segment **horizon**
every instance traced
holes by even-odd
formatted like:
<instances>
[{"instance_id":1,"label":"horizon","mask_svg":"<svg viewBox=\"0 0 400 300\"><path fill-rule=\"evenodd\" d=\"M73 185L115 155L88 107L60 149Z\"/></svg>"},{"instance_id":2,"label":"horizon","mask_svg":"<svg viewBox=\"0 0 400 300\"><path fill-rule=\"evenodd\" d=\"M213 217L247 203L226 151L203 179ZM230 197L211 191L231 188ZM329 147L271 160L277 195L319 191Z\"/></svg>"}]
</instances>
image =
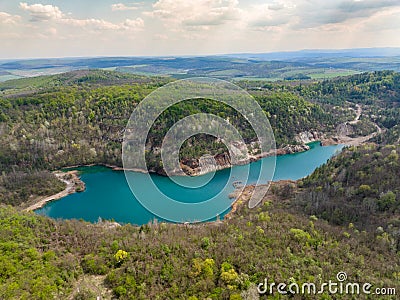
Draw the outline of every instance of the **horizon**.
<instances>
[{"instance_id":1,"label":"horizon","mask_svg":"<svg viewBox=\"0 0 400 300\"><path fill-rule=\"evenodd\" d=\"M315 48L313 49L307 48L296 50L288 50L265 52L238 52L226 53L204 54L191 54L173 55L175 54L167 55L104 55L82 56L46 56L14 58L13 57L7 58L0 58L0 61L41 60L52 59L79 59L122 58L187 58L210 57L222 57L252 55L262 55L285 54L293 54L305 52L305 53L326 54L339 54L343 52L354 51L376 50L379 51L386 50L390 50L399 51L398 53L389 55L383 53L378 55L376 54L371 56L363 55L359 58L387 57L385 56L400 56L400 47L371 47L359 48L339 48L335 49L331 48Z\"/></svg>"},{"instance_id":2,"label":"horizon","mask_svg":"<svg viewBox=\"0 0 400 300\"><path fill-rule=\"evenodd\" d=\"M400 28L396 25L400 15L400 2L393 0L380 1L370 0L317 1L263 0L242 1L234 0L201 0L197 1L175 0L140 1L102 0L97 2L72 0L68 2L56 0L27 1L0 3L0 37L3 43L0 53L0 60L81 57L154 57L211 56L221 56L229 54L258 54L312 50L328 50L378 48L400 48Z\"/></svg>"}]
</instances>

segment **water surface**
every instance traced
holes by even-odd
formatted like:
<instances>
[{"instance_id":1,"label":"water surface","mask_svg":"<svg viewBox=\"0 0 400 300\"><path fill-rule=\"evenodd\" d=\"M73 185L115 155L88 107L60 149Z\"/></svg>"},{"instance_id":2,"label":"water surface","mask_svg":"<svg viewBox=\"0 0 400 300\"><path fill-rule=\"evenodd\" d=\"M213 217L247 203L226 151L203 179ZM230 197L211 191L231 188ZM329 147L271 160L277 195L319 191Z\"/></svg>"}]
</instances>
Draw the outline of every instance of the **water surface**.
<instances>
[{"instance_id":1,"label":"water surface","mask_svg":"<svg viewBox=\"0 0 400 300\"><path fill-rule=\"evenodd\" d=\"M40 214L55 218L70 219L81 219L95 223L100 218L114 220L122 223L145 224L156 218L162 220L144 208L132 193L126 181L124 171L114 171L105 167L95 166L78 168L81 173L81 179L86 183L86 190L81 193L75 193L56 201L49 203L42 208L35 211ZM202 188L194 189L182 187L176 184L167 177L152 174L151 176L158 189L174 200L187 203L198 203L213 197L217 199L209 209L218 213L221 218L231 209L227 209L233 200L227 196L234 191L233 182L247 177L249 171L248 184L256 183L261 165L273 166L274 160L271 156L245 166L238 166L216 172L212 180ZM343 145L321 146L316 142L309 144L311 149L305 152L280 156L276 157L276 167L273 179L275 181L287 179L296 180L311 174L316 168L324 163L331 157L342 149ZM163 205L157 197L153 187L145 180L144 174L135 172L129 172L133 182L148 192L148 199L159 205ZM169 212L182 215L182 222L197 220L196 216L187 212ZM188 180L201 180L201 176L188 178ZM205 212L197 211L199 219ZM162 210L169 210L168 204ZM230 175L234 174L233 179Z\"/></svg>"}]
</instances>

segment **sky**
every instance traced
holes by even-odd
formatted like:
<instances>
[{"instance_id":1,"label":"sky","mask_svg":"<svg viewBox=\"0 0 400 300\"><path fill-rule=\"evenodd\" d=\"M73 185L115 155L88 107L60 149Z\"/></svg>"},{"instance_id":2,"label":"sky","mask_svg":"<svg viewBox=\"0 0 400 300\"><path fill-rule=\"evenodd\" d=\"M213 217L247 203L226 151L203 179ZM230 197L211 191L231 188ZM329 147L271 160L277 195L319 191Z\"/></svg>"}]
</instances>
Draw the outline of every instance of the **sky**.
<instances>
[{"instance_id":1,"label":"sky","mask_svg":"<svg viewBox=\"0 0 400 300\"><path fill-rule=\"evenodd\" d=\"M253 53L310 49L335 49L381 47L400 47L400 0L210 0L155 0L151 1L95 0L38 0L28 1L0 0L0 59L21 58L99 56L144 56L199 55L237 53Z\"/></svg>"}]
</instances>

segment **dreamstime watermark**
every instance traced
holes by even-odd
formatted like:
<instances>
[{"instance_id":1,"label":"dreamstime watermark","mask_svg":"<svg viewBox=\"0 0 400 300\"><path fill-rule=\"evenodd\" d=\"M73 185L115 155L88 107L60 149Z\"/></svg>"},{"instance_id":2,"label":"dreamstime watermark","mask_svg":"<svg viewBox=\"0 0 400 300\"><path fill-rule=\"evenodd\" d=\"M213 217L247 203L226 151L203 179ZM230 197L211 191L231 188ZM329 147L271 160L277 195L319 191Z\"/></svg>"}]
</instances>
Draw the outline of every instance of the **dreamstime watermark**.
<instances>
[{"instance_id":1,"label":"dreamstime watermark","mask_svg":"<svg viewBox=\"0 0 400 300\"><path fill-rule=\"evenodd\" d=\"M206 175L191 179L183 170L179 156L179 152L184 142L191 137L200 134L212 135L218 141L224 144L228 152L231 165L244 164L254 157L254 153L248 149L256 146L258 154L275 154L275 140L273 132L265 113L255 99L243 89L229 82L211 78L191 78L175 81L155 90L137 105L126 126L122 146L122 159L126 177L129 187L136 198L144 207L155 215L166 220L174 222L200 222L214 218L227 210L231 206L231 201L221 201L220 195L226 195L228 191L232 191L232 186L235 182L239 182L240 192L248 182L250 167L232 168L228 179L225 184L217 193L193 203L178 201L157 186L150 175L145 172L139 177L132 170L147 171L146 154L150 151L154 151L155 146L148 137L152 127L160 115L170 107L186 100L212 100L229 107L237 115L241 115L251 127L256 137L252 139L252 147L248 147L249 142L232 123L230 119L236 116L226 116L220 112L213 114L203 112L187 115L191 112L181 112L181 119L176 121L169 129L163 139L162 144L156 147L161 157L163 169L172 182L185 189L191 189L195 194L197 189L204 187L209 184L219 166L212 155L204 155L199 160L198 173ZM257 176L252 175L252 183L257 184L249 200L249 208L255 207L262 199L268 188L267 183L272 180L275 169L275 157L272 156L268 163L261 161Z\"/></svg>"},{"instance_id":2,"label":"dreamstime watermark","mask_svg":"<svg viewBox=\"0 0 400 300\"><path fill-rule=\"evenodd\" d=\"M330 281L317 284L309 282L298 284L293 278L287 283L280 282L282 283L269 282L267 277L262 283L259 283L257 288L260 295L272 295L276 293L283 295L315 295L327 293L333 295L358 295L362 294L367 295L396 295L396 288L380 288L378 287L374 288L372 284L367 282L365 283L347 282L347 274L344 272L339 272L336 276L336 281L328 280Z\"/></svg>"}]
</instances>

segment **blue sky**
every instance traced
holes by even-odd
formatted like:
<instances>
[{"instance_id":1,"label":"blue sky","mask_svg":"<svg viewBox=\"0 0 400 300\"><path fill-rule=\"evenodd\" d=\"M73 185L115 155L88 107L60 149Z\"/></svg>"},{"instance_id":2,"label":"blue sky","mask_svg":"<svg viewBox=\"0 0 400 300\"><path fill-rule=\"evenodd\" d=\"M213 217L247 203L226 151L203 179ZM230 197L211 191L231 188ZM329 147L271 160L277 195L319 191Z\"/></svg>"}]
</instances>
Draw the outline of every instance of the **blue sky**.
<instances>
[{"instance_id":1,"label":"blue sky","mask_svg":"<svg viewBox=\"0 0 400 300\"><path fill-rule=\"evenodd\" d=\"M329 49L371 47L400 47L400 0L394 0L203 0L157 0L153 1L93 0L32 0L14 1L0 0L0 59L38 57L141 55L197 55L248 52L264 52L306 49Z\"/></svg>"}]
</instances>

